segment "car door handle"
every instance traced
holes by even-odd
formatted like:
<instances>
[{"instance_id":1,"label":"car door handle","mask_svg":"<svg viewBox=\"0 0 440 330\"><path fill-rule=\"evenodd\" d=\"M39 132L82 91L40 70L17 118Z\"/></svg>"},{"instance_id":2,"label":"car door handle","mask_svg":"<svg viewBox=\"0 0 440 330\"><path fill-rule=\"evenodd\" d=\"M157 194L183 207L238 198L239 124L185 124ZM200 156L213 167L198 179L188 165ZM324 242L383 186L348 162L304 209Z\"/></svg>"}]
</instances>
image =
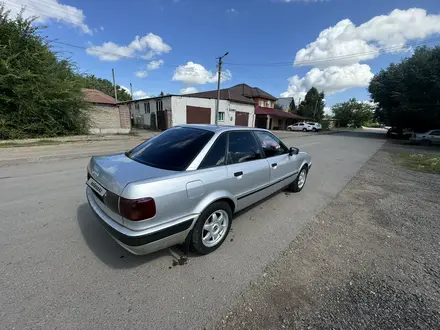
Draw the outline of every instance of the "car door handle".
<instances>
[{"instance_id":1,"label":"car door handle","mask_svg":"<svg viewBox=\"0 0 440 330\"><path fill-rule=\"evenodd\" d=\"M277 167L277 163L273 163L271 164L272 168L276 168Z\"/></svg>"},{"instance_id":2,"label":"car door handle","mask_svg":"<svg viewBox=\"0 0 440 330\"><path fill-rule=\"evenodd\" d=\"M236 177L240 177L244 174L243 173L242 171L238 172L235 172L234 175Z\"/></svg>"}]
</instances>

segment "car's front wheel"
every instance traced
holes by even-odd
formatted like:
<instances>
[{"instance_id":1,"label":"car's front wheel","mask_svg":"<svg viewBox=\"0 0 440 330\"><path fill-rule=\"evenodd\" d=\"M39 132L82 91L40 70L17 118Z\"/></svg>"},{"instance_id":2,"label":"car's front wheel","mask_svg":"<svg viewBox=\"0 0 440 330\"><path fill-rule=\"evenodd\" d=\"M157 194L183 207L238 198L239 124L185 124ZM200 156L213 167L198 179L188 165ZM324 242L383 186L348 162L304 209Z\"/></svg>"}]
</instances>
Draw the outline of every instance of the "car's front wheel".
<instances>
[{"instance_id":1,"label":"car's front wheel","mask_svg":"<svg viewBox=\"0 0 440 330\"><path fill-rule=\"evenodd\" d=\"M424 140L421 140L420 145L423 146L429 146L431 145L431 141L426 139L422 139Z\"/></svg>"},{"instance_id":2,"label":"car's front wheel","mask_svg":"<svg viewBox=\"0 0 440 330\"><path fill-rule=\"evenodd\" d=\"M306 132L307 132L307 129L306 128L302 128L304 129L301 131Z\"/></svg>"},{"instance_id":3,"label":"car's front wheel","mask_svg":"<svg viewBox=\"0 0 440 330\"><path fill-rule=\"evenodd\" d=\"M288 132L289 131L292 131L292 128L291 127L287 127Z\"/></svg>"},{"instance_id":4,"label":"car's front wheel","mask_svg":"<svg viewBox=\"0 0 440 330\"><path fill-rule=\"evenodd\" d=\"M201 254L208 254L216 250L225 240L230 230L232 218L232 211L230 205L224 201L219 201L213 203L204 210L200 216L192 231L191 244L195 251Z\"/></svg>"},{"instance_id":5,"label":"car's front wheel","mask_svg":"<svg viewBox=\"0 0 440 330\"><path fill-rule=\"evenodd\" d=\"M303 188L305 185L307 177L308 171L308 170L307 166L303 166L294 182L291 183L288 188L291 191L296 192L300 192Z\"/></svg>"}]
</instances>

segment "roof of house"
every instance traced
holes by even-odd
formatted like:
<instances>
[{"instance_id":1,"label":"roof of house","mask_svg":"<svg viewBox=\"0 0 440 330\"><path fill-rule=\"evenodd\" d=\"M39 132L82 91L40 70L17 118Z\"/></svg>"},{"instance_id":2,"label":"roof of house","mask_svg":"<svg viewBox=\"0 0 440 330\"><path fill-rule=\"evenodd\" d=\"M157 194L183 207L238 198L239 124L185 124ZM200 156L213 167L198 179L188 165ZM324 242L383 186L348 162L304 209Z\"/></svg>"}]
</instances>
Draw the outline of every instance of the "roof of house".
<instances>
[{"instance_id":1,"label":"roof of house","mask_svg":"<svg viewBox=\"0 0 440 330\"><path fill-rule=\"evenodd\" d=\"M269 115L277 117L288 118L303 120L308 119L308 118L300 116L299 115L284 111L279 109L271 108L256 106L255 110L255 114L258 115Z\"/></svg>"},{"instance_id":2,"label":"roof of house","mask_svg":"<svg viewBox=\"0 0 440 330\"><path fill-rule=\"evenodd\" d=\"M107 104L116 105L116 100L112 97L98 90L94 89L83 89L84 94L87 101L92 103Z\"/></svg>"},{"instance_id":3,"label":"roof of house","mask_svg":"<svg viewBox=\"0 0 440 330\"><path fill-rule=\"evenodd\" d=\"M231 89L221 89L220 92L220 99L223 100L228 100L233 102L249 104L254 104L254 101L240 94L235 91L231 91ZM201 92L197 93L187 94L182 95L182 96L187 97L197 97L202 98L217 99L217 90L213 90L211 91Z\"/></svg>"},{"instance_id":4,"label":"roof of house","mask_svg":"<svg viewBox=\"0 0 440 330\"><path fill-rule=\"evenodd\" d=\"M230 91L235 93L239 93L239 94L249 98L263 98L275 101L278 99L276 98L270 94L256 87L252 87L246 84L239 84L229 88Z\"/></svg>"}]
</instances>

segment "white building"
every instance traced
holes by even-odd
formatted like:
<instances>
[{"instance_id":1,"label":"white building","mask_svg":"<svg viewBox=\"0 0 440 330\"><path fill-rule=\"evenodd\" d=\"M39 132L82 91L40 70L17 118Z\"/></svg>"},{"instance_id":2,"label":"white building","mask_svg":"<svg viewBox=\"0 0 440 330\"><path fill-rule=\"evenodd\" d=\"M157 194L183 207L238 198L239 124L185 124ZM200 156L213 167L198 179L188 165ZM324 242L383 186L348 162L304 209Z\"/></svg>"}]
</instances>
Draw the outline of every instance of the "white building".
<instances>
[{"instance_id":1,"label":"white building","mask_svg":"<svg viewBox=\"0 0 440 330\"><path fill-rule=\"evenodd\" d=\"M157 97L124 102L128 103L134 126L160 130L181 124L215 124L215 114L217 91L204 92L187 95L168 95ZM244 96L238 90L243 90L242 85L238 85L231 88L221 90L220 97L218 120L219 125L247 126L251 127L255 127L255 107L256 101L252 98Z\"/></svg>"}]
</instances>

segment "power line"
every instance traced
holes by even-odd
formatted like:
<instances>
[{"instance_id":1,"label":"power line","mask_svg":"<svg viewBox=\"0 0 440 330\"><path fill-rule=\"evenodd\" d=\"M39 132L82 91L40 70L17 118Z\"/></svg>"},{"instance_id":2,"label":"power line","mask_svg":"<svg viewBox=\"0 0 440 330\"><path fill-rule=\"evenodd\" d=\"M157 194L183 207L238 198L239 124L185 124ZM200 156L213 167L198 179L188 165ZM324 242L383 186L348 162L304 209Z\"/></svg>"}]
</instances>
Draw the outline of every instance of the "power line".
<instances>
[{"instance_id":1,"label":"power line","mask_svg":"<svg viewBox=\"0 0 440 330\"><path fill-rule=\"evenodd\" d=\"M395 51L407 48L411 46L419 46L424 45L438 41L440 37L429 39L421 41L411 42L406 44L402 46L398 46L383 48L377 51L362 52L330 57L323 59L316 60L312 61L298 61L293 64L298 65L312 65L318 63L325 62L329 62L341 59L348 59L353 58L364 55L375 54L382 54L388 52ZM254 63L242 63L224 62L224 64L235 66L257 66L261 67L263 66L276 67L291 66L293 62L291 61L285 61L283 62Z\"/></svg>"}]
</instances>

